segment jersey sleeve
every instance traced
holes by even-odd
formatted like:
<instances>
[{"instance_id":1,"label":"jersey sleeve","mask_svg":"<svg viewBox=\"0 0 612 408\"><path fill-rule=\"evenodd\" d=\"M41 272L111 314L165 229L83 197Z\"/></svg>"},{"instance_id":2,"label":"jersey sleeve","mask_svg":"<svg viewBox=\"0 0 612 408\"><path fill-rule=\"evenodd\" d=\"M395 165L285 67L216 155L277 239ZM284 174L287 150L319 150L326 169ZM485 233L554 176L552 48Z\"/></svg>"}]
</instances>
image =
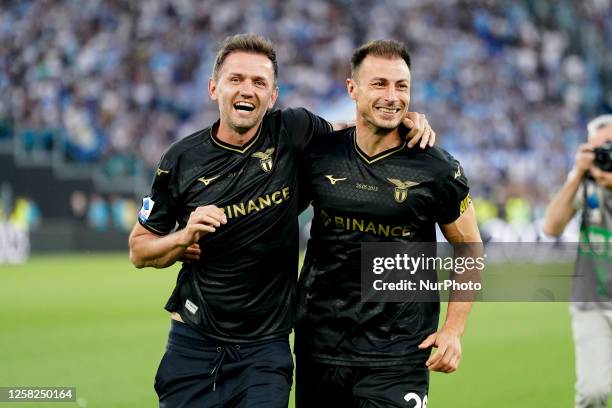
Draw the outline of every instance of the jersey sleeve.
<instances>
[{"instance_id":1,"label":"jersey sleeve","mask_svg":"<svg viewBox=\"0 0 612 408\"><path fill-rule=\"evenodd\" d=\"M176 160L171 159L168 153L163 156L155 173L151 188L150 194L142 199L142 207L138 215L138 222L146 229L158 235L165 235L173 231L175 227L177 219L177 214L176 210L177 206L177 165Z\"/></svg>"},{"instance_id":2,"label":"jersey sleeve","mask_svg":"<svg viewBox=\"0 0 612 408\"><path fill-rule=\"evenodd\" d=\"M311 142L332 132L333 128L331 124L324 119L303 108L290 108L282 111L282 116L284 125L294 145L300 152L304 152Z\"/></svg>"},{"instance_id":3,"label":"jersey sleeve","mask_svg":"<svg viewBox=\"0 0 612 408\"><path fill-rule=\"evenodd\" d=\"M468 179L465 175L462 167L458 161L449 155L451 159L449 165L445 166L445 170L439 177L440 189L438 206L439 210L436 221L440 224L449 224L457 220L467 209L472 202L469 193Z\"/></svg>"}]
</instances>

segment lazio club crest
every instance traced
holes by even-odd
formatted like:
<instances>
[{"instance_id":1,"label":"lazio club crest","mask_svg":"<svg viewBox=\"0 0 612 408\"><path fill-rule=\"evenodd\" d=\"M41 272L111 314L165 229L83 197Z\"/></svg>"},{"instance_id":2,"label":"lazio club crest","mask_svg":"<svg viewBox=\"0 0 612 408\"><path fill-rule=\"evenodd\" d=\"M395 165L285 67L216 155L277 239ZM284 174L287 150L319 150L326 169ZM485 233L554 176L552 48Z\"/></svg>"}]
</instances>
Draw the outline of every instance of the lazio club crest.
<instances>
[{"instance_id":1,"label":"lazio club crest","mask_svg":"<svg viewBox=\"0 0 612 408\"><path fill-rule=\"evenodd\" d=\"M408 193L408 189L417 185L421 183L406 180L408 181L402 181L398 179L387 178L388 181L395 186L394 193L394 198L396 202L400 203L404 202L407 198Z\"/></svg>"},{"instance_id":2,"label":"lazio club crest","mask_svg":"<svg viewBox=\"0 0 612 408\"><path fill-rule=\"evenodd\" d=\"M260 165L263 171L267 173L271 172L273 165L272 155L275 149L276 148L270 148L263 152L256 152L251 155L253 157L260 159Z\"/></svg>"}]
</instances>

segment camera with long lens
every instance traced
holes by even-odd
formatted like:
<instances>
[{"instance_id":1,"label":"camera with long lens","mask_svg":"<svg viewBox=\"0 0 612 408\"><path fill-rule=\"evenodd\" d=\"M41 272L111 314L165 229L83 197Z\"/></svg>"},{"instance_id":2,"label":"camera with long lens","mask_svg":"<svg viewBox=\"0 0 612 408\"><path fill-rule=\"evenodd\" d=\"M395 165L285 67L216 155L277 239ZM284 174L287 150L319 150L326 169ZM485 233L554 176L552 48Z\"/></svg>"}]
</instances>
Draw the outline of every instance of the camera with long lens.
<instances>
[{"instance_id":1,"label":"camera with long lens","mask_svg":"<svg viewBox=\"0 0 612 408\"><path fill-rule=\"evenodd\" d=\"M612 141L608 141L603 145L594 149L595 158L594 163L597 167L603 171L612 172Z\"/></svg>"}]
</instances>

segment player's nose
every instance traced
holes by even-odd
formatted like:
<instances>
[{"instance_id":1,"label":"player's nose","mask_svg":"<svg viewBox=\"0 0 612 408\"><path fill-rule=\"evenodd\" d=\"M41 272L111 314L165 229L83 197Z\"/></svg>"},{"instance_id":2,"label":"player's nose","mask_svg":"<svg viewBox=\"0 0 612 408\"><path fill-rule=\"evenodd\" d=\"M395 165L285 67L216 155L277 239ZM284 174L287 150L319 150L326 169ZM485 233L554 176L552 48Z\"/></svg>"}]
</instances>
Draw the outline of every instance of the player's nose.
<instances>
[{"instance_id":1,"label":"player's nose","mask_svg":"<svg viewBox=\"0 0 612 408\"><path fill-rule=\"evenodd\" d=\"M252 82L250 81L243 81L240 88L240 92L241 96L246 97L252 97L254 94L254 86Z\"/></svg>"},{"instance_id":2,"label":"player's nose","mask_svg":"<svg viewBox=\"0 0 612 408\"><path fill-rule=\"evenodd\" d=\"M396 91L394 87L391 86L386 88L383 95L383 99L387 102L394 102L398 100L398 96Z\"/></svg>"}]
</instances>

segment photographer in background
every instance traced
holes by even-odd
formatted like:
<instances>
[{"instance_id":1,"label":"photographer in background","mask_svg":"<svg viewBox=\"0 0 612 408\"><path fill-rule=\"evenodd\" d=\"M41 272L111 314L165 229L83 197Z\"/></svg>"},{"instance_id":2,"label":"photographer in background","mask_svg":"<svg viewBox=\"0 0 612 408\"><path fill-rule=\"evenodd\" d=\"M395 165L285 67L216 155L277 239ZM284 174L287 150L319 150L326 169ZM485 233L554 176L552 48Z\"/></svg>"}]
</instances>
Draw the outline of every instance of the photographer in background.
<instances>
[{"instance_id":1,"label":"photographer in background","mask_svg":"<svg viewBox=\"0 0 612 408\"><path fill-rule=\"evenodd\" d=\"M571 314L576 356L576 387L575 408L606 408L612 382L612 264L608 247L612 240L612 115L603 115L594 119L587 125L588 133L588 142L580 146L576 155L576 162L561 190L554 196L547 210L543 229L545 234L559 237L568 223L577 211L581 211L581 244L578 251L572 295Z\"/></svg>"}]
</instances>

